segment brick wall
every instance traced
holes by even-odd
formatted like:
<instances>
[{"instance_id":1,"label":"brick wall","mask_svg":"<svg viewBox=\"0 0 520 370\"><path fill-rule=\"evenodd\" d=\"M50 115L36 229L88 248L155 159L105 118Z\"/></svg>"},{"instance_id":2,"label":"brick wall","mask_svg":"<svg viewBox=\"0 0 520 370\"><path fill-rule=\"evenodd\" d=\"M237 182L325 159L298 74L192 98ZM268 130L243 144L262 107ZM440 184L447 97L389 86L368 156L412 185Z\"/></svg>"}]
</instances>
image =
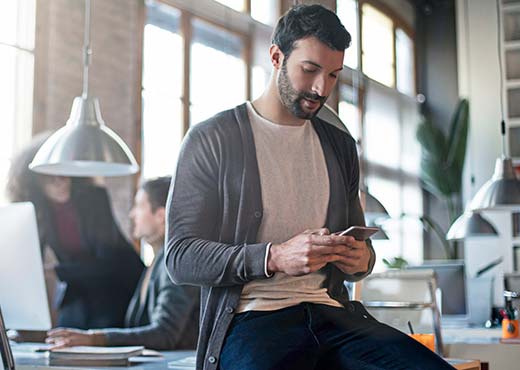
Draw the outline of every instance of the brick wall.
<instances>
[{"instance_id":1,"label":"brick wall","mask_svg":"<svg viewBox=\"0 0 520 370\"><path fill-rule=\"evenodd\" d=\"M142 38L144 5L142 0L91 0L91 46L93 54L90 70L89 86L90 94L99 98L102 115L106 124L118 134L127 143L138 160L140 148L140 127L141 107L140 102ZM62 126L68 118L74 96L81 96L82 84L82 51L84 31L84 2L80 0L37 0L35 60L34 133L49 130L54 130ZM127 213L131 205L137 177L108 178L104 180L110 191L116 216L124 231L128 233L129 225Z\"/></svg>"}]
</instances>

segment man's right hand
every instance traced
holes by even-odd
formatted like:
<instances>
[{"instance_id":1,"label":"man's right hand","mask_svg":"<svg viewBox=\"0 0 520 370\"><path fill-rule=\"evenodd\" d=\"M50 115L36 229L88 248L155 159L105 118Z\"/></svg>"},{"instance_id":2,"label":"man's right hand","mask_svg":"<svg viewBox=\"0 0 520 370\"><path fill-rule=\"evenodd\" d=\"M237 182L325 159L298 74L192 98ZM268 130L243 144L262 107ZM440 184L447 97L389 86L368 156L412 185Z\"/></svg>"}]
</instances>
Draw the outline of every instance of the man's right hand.
<instances>
[{"instance_id":1,"label":"man's right hand","mask_svg":"<svg viewBox=\"0 0 520 370\"><path fill-rule=\"evenodd\" d=\"M328 229L324 228L323 229L309 230L297 235L284 243L272 245L269 251L267 266L268 273L282 272L289 275L295 276L304 275L317 271L330 262L334 262L340 259L342 254L347 247L346 244L350 244L354 239L349 236L342 236L331 234Z\"/></svg>"}]
</instances>

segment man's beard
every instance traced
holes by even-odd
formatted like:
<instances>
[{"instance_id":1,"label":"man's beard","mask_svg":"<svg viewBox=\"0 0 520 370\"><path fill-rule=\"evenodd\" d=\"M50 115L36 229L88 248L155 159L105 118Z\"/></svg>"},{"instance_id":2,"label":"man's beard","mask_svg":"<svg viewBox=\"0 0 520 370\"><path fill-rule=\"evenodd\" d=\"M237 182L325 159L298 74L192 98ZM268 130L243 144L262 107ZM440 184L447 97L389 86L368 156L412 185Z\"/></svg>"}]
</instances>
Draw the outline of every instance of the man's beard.
<instances>
[{"instance_id":1,"label":"man's beard","mask_svg":"<svg viewBox=\"0 0 520 370\"><path fill-rule=\"evenodd\" d=\"M313 119L323 106L327 98L314 93L306 92L300 92L294 89L287 72L286 59L283 62L278 80L278 88L280 97L283 105L295 116L301 119ZM302 109L302 99L307 99L315 101L319 101L320 105L315 111L307 112Z\"/></svg>"}]
</instances>

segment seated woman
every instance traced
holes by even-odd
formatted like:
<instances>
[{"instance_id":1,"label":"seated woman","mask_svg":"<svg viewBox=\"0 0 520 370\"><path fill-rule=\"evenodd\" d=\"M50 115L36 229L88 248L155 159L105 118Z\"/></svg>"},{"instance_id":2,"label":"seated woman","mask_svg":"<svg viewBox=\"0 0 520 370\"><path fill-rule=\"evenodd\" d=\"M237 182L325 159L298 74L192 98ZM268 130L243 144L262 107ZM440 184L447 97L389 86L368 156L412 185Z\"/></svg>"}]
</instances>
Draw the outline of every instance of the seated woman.
<instances>
[{"instance_id":1,"label":"seated woman","mask_svg":"<svg viewBox=\"0 0 520 370\"><path fill-rule=\"evenodd\" d=\"M30 145L15 157L10 168L7 193L11 201L30 201L35 205L42 248L50 247L58 262L55 269L58 280L54 296L54 307L58 312L57 325L79 328L96 328L122 325L127 306L144 267L133 247L124 237L114 219L107 192L104 188L94 185L90 179L42 175L30 171L28 166L48 135L44 134L34 138Z\"/></svg>"},{"instance_id":2,"label":"seated woman","mask_svg":"<svg viewBox=\"0 0 520 370\"><path fill-rule=\"evenodd\" d=\"M47 341L58 347L80 345L143 345L148 348L160 350L195 349L198 335L199 303L199 288L194 286L176 286L170 280L164 263L165 207L170 181L169 176L145 182L136 194L134 205L130 213L134 228L134 237L141 238L153 247L155 257L151 265L144 271L128 308L125 319L125 328L111 328L95 330L83 330L60 328L49 331Z\"/></svg>"}]
</instances>

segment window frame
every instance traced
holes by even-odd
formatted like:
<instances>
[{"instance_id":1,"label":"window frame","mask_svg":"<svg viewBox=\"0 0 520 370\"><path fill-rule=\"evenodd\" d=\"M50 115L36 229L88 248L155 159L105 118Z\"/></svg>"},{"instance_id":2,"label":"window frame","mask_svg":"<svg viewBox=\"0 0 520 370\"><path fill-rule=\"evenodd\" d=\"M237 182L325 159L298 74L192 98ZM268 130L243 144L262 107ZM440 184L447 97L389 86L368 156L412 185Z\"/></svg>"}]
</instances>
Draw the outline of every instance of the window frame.
<instances>
[{"instance_id":1,"label":"window frame","mask_svg":"<svg viewBox=\"0 0 520 370\"><path fill-rule=\"evenodd\" d=\"M362 42L363 24L362 8L364 4L370 5L384 14L392 20L393 24L392 36L393 40L393 59L392 63L393 71L393 77L395 85L396 86L390 87L399 91L397 87L397 52L396 41L397 37L396 32L398 28L404 31L411 40L413 47L413 51L414 69L413 73L414 77L414 94L417 94L417 82L418 78L417 73L417 57L416 38L414 29L410 26L392 9L385 4L377 0L358 0L358 5L359 43L358 70L362 72L363 70L363 46Z\"/></svg>"},{"instance_id":2,"label":"window frame","mask_svg":"<svg viewBox=\"0 0 520 370\"><path fill-rule=\"evenodd\" d=\"M356 69L345 66L339 78L335 93L337 97L334 108L339 109L339 102L342 101L341 86L352 89L357 88L357 106L360 112L358 125L360 134L359 144L361 149L359 158L360 164L360 179L365 177L376 178L383 178L396 184L402 193L406 186L414 187L420 183L419 174L415 175L400 168L393 168L367 160L366 155L367 143L365 131L366 97L367 88L365 84L369 81L380 85L396 94L413 99L417 93L417 53L415 31L401 17L385 4L377 0L357 0L358 37L357 41L358 45L358 64ZM364 4L370 5L390 18L393 24L392 30L393 46L393 70L394 86L390 87L372 79L363 73L363 14L362 10ZM413 71L414 90L412 96L398 90L397 61L397 32L400 28L411 40L413 47L412 57L414 62ZM400 242L400 249L402 253L405 249L403 245L403 229L399 226ZM402 139L404 135L403 123L399 123L399 135ZM360 77L354 85L353 78L356 73ZM404 209L401 203L400 209Z\"/></svg>"},{"instance_id":3,"label":"window frame","mask_svg":"<svg viewBox=\"0 0 520 370\"><path fill-rule=\"evenodd\" d=\"M14 51L18 62L21 55L31 58L32 66L30 69L32 81L30 88L26 93L31 96L30 104L24 104L32 110L26 115L20 113L20 76L24 74L21 70L25 72L29 70L22 67L20 63L16 63L14 71L15 76L14 85L14 106L6 108L14 110L12 126L8 129L6 127L7 132L12 131L11 139L14 140L9 156L0 160L7 159L8 166L5 175L0 177L0 183L3 189L0 193L0 205L8 202L6 190L5 186L8 180L9 169L13 156L30 141L35 129L38 111L35 104L37 100L37 90L38 86L36 79L36 73L41 64L36 56L42 51L36 42L37 11L38 5L35 0L28 11L25 7L26 12L22 13L21 12L27 4L17 3L15 16L17 21L16 41L12 42L0 41L0 47ZM32 47L23 44L25 40L19 40L24 31L21 31L19 22L22 16L24 20L32 22L30 26L32 42L30 42Z\"/></svg>"}]
</instances>

